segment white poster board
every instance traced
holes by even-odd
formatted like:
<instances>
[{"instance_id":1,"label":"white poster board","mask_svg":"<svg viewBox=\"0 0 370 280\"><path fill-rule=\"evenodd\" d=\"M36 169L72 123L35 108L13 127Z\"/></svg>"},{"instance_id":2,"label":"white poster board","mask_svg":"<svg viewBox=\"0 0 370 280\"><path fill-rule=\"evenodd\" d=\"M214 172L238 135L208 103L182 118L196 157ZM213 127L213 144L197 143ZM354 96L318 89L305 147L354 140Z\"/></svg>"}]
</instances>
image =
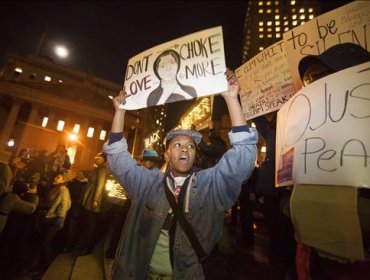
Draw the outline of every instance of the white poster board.
<instances>
[{"instance_id":1,"label":"white poster board","mask_svg":"<svg viewBox=\"0 0 370 280\"><path fill-rule=\"evenodd\" d=\"M224 74L226 70L223 39L222 27L218 26L179 38L154 47L139 54L129 60L126 71L124 85L127 94L126 99L126 104L122 105L123 109L132 110L153 106L215 94L223 92L227 90L227 81Z\"/></svg>"},{"instance_id":2,"label":"white poster board","mask_svg":"<svg viewBox=\"0 0 370 280\"><path fill-rule=\"evenodd\" d=\"M283 41L280 41L265 49L251 59L246 62L235 71L241 88L240 92L241 102L244 114L247 120L278 110L283 104L289 100L292 95L296 92L293 84L291 75L288 67L286 54L283 45Z\"/></svg>"},{"instance_id":3,"label":"white poster board","mask_svg":"<svg viewBox=\"0 0 370 280\"><path fill-rule=\"evenodd\" d=\"M293 184L318 184L327 185L370 186L370 61L341 71L316 81L298 92L286 103L280 109L277 116L276 155L276 186L284 186Z\"/></svg>"},{"instance_id":4,"label":"white poster board","mask_svg":"<svg viewBox=\"0 0 370 280\"><path fill-rule=\"evenodd\" d=\"M298 68L299 61L305 56L310 55L319 55L329 48L335 45L345 43L352 43L357 44L370 51L370 1L355 1L336 9L315 18L298 27L291 30L283 34L284 42L284 46L288 55L288 61L293 80L296 90L298 90L303 86L299 75Z\"/></svg>"}]
</instances>

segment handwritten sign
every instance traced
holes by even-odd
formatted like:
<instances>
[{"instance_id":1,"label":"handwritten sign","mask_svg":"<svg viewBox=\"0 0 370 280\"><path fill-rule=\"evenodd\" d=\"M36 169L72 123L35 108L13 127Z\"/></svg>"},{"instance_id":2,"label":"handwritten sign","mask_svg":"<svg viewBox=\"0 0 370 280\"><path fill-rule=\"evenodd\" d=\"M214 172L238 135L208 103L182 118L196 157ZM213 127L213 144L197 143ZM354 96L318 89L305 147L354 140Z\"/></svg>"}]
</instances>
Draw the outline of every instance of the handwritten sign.
<instances>
[{"instance_id":1,"label":"handwritten sign","mask_svg":"<svg viewBox=\"0 0 370 280\"><path fill-rule=\"evenodd\" d=\"M292 74L293 80L296 90L298 90L303 86L299 75L298 68L299 61L305 56L310 55L319 55L329 48L335 45L345 43L352 43L357 44L370 51L370 1L355 1L336 9L315 18L298 27L291 30L283 34L285 48L288 55L289 68Z\"/></svg>"},{"instance_id":2,"label":"handwritten sign","mask_svg":"<svg viewBox=\"0 0 370 280\"><path fill-rule=\"evenodd\" d=\"M127 94L126 103L121 106L125 109L131 110L184 100L191 99L203 96L216 94L227 90L227 82L224 75L226 68L224 51L222 27L220 26L188 35L165 43L157 46L137 55L129 60L126 71L124 85Z\"/></svg>"},{"instance_id":3,"label":"handwritten sign","mask_svg":"<svg viewBox=\"0 0 370 280\"><path fill-rule=\"evenodd\" d=\"M370 186L370 68L370 61L341 71L316 81L298 92L286 103L280 109L277 116L276 161L276 186L283 186L293 184L322 184L329 185ZM292 174L288 174L289 170Z\"/></svg>"},{"instance_id":4,"label":"handwritten sign","mask_svg":"<svg viewBox=\"0 0 370 280\"><path fill-rule=\"evenodd\" d=\"M248 120L277 110L296 92L292 80L288 65L285 51L283 47L283 41L280 41L267 48L235 70L241 89L240 93L242 106L245 117Z\"/></svg>"}]
</instances>

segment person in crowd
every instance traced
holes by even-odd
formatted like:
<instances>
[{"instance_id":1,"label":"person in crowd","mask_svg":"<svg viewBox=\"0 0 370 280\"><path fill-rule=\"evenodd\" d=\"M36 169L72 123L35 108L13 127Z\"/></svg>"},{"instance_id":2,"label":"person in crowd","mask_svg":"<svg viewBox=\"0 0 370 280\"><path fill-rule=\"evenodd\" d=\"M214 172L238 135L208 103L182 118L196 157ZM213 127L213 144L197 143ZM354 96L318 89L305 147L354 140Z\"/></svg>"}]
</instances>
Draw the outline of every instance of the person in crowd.
<instances>
[{"instance_id":1,"label":"person in crowd","mask_svg":"<svg viewBox=\"0 0 370 280\"><path fill-rule=\"evenodd\" d=\"M45 149L40 149L42 150L37 150L31 158L30 162L29 162L27 170L27 174L31 175L37 172L40 173L41 176L43 176L46 170L46 166L47 158L46 153L47 155L47 150Z\"/></svg>"},{"instance_id":2,"label":"person in crowd","mask_svg":"<svg viewBox=\"0 0 370 280\"><path fill-rule=\"evenodd\" d=\"M53 181L53 187L48 190L44 199L40 203L39 207L40 211L40 233L38 242L39 246L39 252L36 253L35 263L30 272L31 272L32 276L36 278L42 276L52 262L56 254L54 241L57 233L63 228L66 217L71 205L71 200L69 191L66 185L66 178L64 174L61 173L56 175Z\"/></svg>"},{"instance_id":3,"label":"person in crowd","mask_svg":"<svg viewBox=\"0 0 370 280\"><path fill-rule=\"evenodd\" d=\"M36 209L39 199L37 195L37 189L33 188L28 188L28 201L22 199L16 194L12 192L12 173L10 168L8 164L9 163L10 155L5 153L6 152L1 152L0 157L0 236L7 222L10 213L13 212L28 214L32 214Z\"/></svg>"},{"instance_id":4,"label":"person in crowd","mask_svg":"<svg viewBox=\"0 0 370 280\"><path fill-rule=\"evenodd\" d=\"M125 110L118 108L125 99L125 92L121 91L113 100L115 111L109 140L102 148L107 155L110 168L115 177L126 189L132 202L123 237L111 276L112 279L204 279L207 271L202 269L202 264L188 240L182 227L174 220L168 199L173 196L171 201L175 200L184 205L177 208L182 210L205 252L209 254L220 238L224 222L224 212L234 204L239 195L241 185L252 173L256 156L257 131L247 126L241 106L238 99L239 86L235 73L228 69L225 74L228 82L228 91L222 93L230 114L232 129L229 136L232 148L226 152L217 164L212 168L201 170L196 170L193 165L196 155L196 149L201 140L202 136L199 132L192 130L173 130L168 133L165 139L165 149L164 157L167 163L167 169L165 173L155 169L149 170L138 166L129 153L127 143L123 136Z\"/></svg>"},{"instance_id":5,"label":"person in crowd","mask_svg":"<svg viewBox=\"0 0 370 280\"><path fill-rule=\"evenodd\" d=\"M258 181L259 173L259 163L260 162L256 161L255 167L249 179L242 184L241 192L239 197L240 215L240 223L241 235L238 241L238 245L246 249L252 249L254 246L254 230L253 226L254 222L253 215L253 210L254 208L253 201L250 196L255 193L255 188Z\"/></svg>"},{"instance_id":6,"label":"person in crowd","mask_svg":"<svg viewBox=\"0 0 370 280\"><path fill-rule=\"evenodd\" d=\"M284 279L287 277L295 277L296 273L295 264L295 258L296 244L294 236L294 229L291 220L285 216L282 210L281 205L285 204L289 199L291 191L291 187L275 187L275 158L276 150L275 146L276 142L276 111L253 119L258 131L266 141L266 153L265 158L259 169L259 176L256 188L256 196L260 198L263 197L263 212L268 226L269 248L269 273L271 278L276 279Z\"/></svg>"},{"instance_id":7,"label":"person in crowd","mask_svg":"<svg viewBox=\"0 0 370 280\"><path fill-rule=\"evenodd\" d=\"M56 150L47 157L47 175L52 181L58 173L66 173L71 168L71 164L69 156L65 145L62 144L58 146Z\"/></svg>"},{"instance_id":8,"label":"person in crowd","mask_svg":"<svg viewBox=\"0 0 370 280\"><path fill-rule=\"evenodd\" d=\"M206 143L202 140L199 145L200 153L201 154L200 159L200 166L203 170L207 168L212 167L219 161L222 156L227 150L227 146L224 140L213 130L211 130L209 134L209 141L210 142Z\"/></svg>"},{"instance_id":9,"label":"person in crowd","mask_svg":"<svg viewBox=\"0 0 370 280\"><path fill-rule=\"evenodd\" d=\"M81 191L80 199L81 209L81 219L83 222L83 230L82 234L79 238L77 252L79 256L90 254L96 244L98 236L97 235L100 223L98 222L102 220L102 207L105 197L105 187L107 171L106 161L107 159L106 155L102 153L98 153L95 157L94 162L94 170L88 178L88 182Z\"/></svg>"},{"instance_id":10,"label":"person in crowd","mask_svg":"<svg viewBox=\"0 0 370 280\"><path fill-rule=\"evenodd\" d=\"M180 55L174 50L166 50L157 57L153 65L153 69L155 74L160 82L159 86L150 93L147 100L147 107L152 106L183 100L191 99L196 97L197 95L196 91L193 87L185 85L179 82L177 75L180 69L181 59Z\"/></svg>"},{"instance_id":11,"label":"person in crowd","mask_svg":"<svg viewBox=\"0 0 370 280\"><path fill-rule=\"evenodd\" d=\"M80 232L84 230L81 226L83 222L81 218L82 206L80 202L80 199L82 191L86 186L88 182L88 179L85 174L84 170L77 170L76 177L67 183L67 186L70 193L72 205L67 216L65 226L63 230L63 237L64 245L63 251L67 252L72 250L76 245L77 237Z\"/></svg>"},{"instance_id":12,"label":"person in crowd","mask_svg":"<svg viewBox=\"0 0 370 280\"><path fill-rule=\"evenodd\" d=\"M307 207L307 201L314 201L317 208L319 203L323 204L328 211L320 212L320 218L325 217L325 219L334 221L337 215L336 211L330 210L336 207L342 207L340 204L344 197L349 195L347 189L350 188L357 192L357 207L360 229L362 233L363 247L365 256L365 260L355 262L342 256L337 256L332 253L328 252L326 247L320 247L326 242L319 242L309 245L304 244L300 238L304 234L296 227L297 251L297 270L299 279L319 279L332 280L341 279L346 280L352 279L361 280L368 279L370 274L370 204L370 190L366 188L321 185L317 187L313 186L299 185L295 185L291 198L291 205L298 205L295 207ZM299 73L304 87L326 76L341 70L370 61L370 52L357 44L349 43L335 45L319 55L312 55L302 58L298 66ZM340 246L344 239L345 233L337 235L331 234L330 243L336 242ZM336 201L328 199L331 193L335 193ZM309 198L304 191L306 188L310 188ZM327 194L325 197L320 197L323 192ZM315 221L317 217L311 217L311 221ZM340 227L336 227L335 232L340 231ZM326 238L321 239L317 236L317 240L323 240ZM319 197L321 202L315 201ZM328 227L324 225L326 233ZM290 209L286 212L290 215ZM357 215L351 218L357 219ZM296 220L295 223L301 223ZM301 201L305 201L304 205Z\"/></svg>"},{"instance_id":13,"label":"person in crowd","mask_svg":"<svg viewBox=\"0 0 370 280\"><path fill-rule=\"evenodd\" d=\"M159 168L158 164L160 159L158 154L157 151L150 149L144 149L143 153L140 159L140 165L148 169Z\"/></svg>"}]
</instances>

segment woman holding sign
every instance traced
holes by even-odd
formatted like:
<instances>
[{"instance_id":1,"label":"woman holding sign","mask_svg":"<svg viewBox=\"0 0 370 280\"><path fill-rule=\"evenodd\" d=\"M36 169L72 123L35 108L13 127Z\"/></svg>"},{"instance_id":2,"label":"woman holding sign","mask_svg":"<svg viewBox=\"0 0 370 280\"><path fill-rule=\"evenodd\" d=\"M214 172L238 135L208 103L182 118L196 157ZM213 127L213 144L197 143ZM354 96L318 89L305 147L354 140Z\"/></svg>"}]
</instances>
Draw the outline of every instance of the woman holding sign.
<instances>
[{"instance_id":1,"label":"woman holding sign","mask_svg":"<svg viewBox=\"0 0 370 280\"><path fill-rule=\"evenodd\" d=\"M224 220L224 212L233 206L239 195L242 184L251 175L256 157L257 130L247 126L238 98L239 86L236 76L232 71L228 70L225 75L228 82L228 91L222 93L229 111L232 127L229 136L232 147L225 153L214 167L197 171L194 165L197 151L202 135L194 130L173 130L168 133L165 142L165 157L168 168L165 173L156 169L149 170L137 165L127 148L127 142L123 135L125 110L119 107L125 100L125 91L113 99L115 111L109 141L102 147L107 155L110 168L119 183L124 185L132 202L113 269L110 279L118 280L125 279L193 279L202 280L208 276L212 279L226 279L212 277L207 273L215 273L222 265L212 266L207 257L221 237Z\"/></svg>"},{"instance_id":2,"label":"woman holding sign","mask_svg":"<svg viewBox=\"0 0 370 280\"><path fill-rule=\"evenodd\" d=\"M157 76L160 81L160 85L149 94L147 101L147 107L152 106L184 100L195 98L197 95L196 91L193 87L184 85L179 82L177 77L178 71L179 73L181 59L179 54L173 50L166 50L157 57L155 61L153 66L155 75Z\"/></svg>"}]
</instances>

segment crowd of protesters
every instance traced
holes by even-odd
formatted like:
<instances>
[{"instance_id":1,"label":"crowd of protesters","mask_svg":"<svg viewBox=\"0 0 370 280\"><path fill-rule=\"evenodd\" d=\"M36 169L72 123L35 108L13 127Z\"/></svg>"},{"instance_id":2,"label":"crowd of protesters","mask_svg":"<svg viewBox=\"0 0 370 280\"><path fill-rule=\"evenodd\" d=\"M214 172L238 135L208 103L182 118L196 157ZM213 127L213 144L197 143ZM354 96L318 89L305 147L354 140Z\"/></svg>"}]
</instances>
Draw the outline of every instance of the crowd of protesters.
<instances>
[{"instance_id":1,"label":"crowd of protesters","mask_svg":"<svg viewBox=\"0 0 370 280\"><path fill-rule=\"evenodd\" d=\"M55 152L48 154L47 150L32 151L28 149L21 149L17 156L12 157L6 152L1 152L0 175L0 260L2 277L9 279L18 275L28 276L34 279L40 279L52 262L58 253L70 252L77 256L91 254L100 237L102 230L99 225L109 226L108 221L103 222L104 216L103 211L105 194L104 190L106 177L106 156L101 153L97 154L94 159L94 167L90 170L77 170L75 176L72 175L71 164L65 145L59 145ZM15 263L19 267L15 270L13 266ZM113 256L114 252L109 254Z\"/></svg>"}]
</instances>

